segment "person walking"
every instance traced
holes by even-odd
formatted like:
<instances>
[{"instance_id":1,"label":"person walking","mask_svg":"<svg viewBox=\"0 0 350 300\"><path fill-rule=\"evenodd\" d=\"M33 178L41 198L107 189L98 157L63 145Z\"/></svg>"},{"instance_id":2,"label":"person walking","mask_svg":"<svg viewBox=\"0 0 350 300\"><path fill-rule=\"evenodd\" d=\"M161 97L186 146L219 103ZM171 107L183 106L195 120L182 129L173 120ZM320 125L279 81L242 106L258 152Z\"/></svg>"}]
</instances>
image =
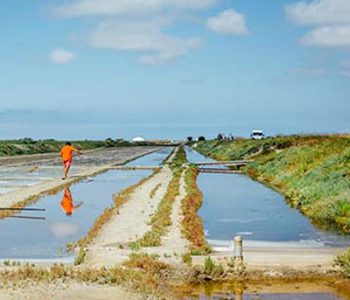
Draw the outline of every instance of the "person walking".
<instances>
[{"instance_id":1,"label":"person walking","mask_svg":"<svg viewBox=\"0 0 350 300\"><path fill-rule=\"evenodd\" d=\"M61 149L61 152L60 152L64 168L64 175L62 178L64 181L67 177L72 163L73 156L73 152L77 152L78 154L82 154L79 150L73 147L70 142L66 142L65 146Z\"/></svg>"}]
</instances>

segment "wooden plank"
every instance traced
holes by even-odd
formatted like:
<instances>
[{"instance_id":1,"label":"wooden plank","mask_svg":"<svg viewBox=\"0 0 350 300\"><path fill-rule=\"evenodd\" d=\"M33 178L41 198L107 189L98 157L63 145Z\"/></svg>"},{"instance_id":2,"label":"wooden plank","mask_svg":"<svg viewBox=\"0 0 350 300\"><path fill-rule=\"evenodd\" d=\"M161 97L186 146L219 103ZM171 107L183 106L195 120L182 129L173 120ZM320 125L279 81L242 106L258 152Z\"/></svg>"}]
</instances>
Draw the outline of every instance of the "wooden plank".
<instances>
[{"instance_id":1,"label":"wooden plank","mask_svg":"<svg viewBox=\"0 0 350 300\"><path fill-rule=\"evenodd\" d=\"M242 174L242 172L240 171L228 169L211 168L199 168L199 172L205 173L209 173L228 174Z\"/></svg>"},{"instance_id":2,"label":"wooden plank","mask_svg":"<svg viewBox=\"0 0 350 300\"><path fill-rule=\"evenodd\" d=\"M213 162L198 162L193 164L198 165L209 165L207 166L214 165L223 165L240 166L245 165L251 162L254 162L251 160L240 160L238 161L231 161Z\"/></svg>"}]
</instances>

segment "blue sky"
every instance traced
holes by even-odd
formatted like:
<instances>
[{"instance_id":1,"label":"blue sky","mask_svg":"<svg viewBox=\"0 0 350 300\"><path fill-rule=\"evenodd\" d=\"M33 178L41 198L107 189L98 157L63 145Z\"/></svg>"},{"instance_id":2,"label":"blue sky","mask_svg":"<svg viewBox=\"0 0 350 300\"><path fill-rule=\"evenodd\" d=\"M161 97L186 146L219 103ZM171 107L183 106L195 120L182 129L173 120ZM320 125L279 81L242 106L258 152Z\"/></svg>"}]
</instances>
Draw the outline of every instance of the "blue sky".
<instances>
[{"instance_id":1,"label":"blue sky","mask_svg":"<svg viewBox=\"0 0 350 300\"><path fill-rule=\"evenodd\" d=\"M151 1L131 0L31 0L2 0L0 7L0 138L14 138L28 136L39 138L53 137L62 139L80 138L131 137L138 134L153 138L181 138L190 135L203 135L212 136L221 131L241 136L248 135L252 129L261 128L269 134L349 132L350 52L350 2L346 0L313 0L303 2L287 0L158 0Z\"/></svg>"}]
</instances>

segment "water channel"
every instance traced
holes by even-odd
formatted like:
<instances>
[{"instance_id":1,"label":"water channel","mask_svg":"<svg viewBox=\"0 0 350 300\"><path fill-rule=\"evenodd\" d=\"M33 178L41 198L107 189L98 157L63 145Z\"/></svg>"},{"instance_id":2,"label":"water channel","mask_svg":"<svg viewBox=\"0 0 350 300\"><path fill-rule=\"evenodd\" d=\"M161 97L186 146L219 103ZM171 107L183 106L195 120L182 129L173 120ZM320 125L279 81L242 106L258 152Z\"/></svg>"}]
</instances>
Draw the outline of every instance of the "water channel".
<instances>
[{"instance_id":1,"label":"water channel","mask_svg":"<svg viewBox=\"0 0 350 300\"><path fill-rule=\"evenodd\" d=\"M234 174L223 174L201 173L198 177L198 185L203 194L203 207L198 211L203 220L207 239L214 246L228 246L235 235L242 235L249 245L266 245L314 247L344 247L350 244L350 238L338 232L328 232L315 228L306 217L296 210L289 207L282 195L255 181L246 176ZM186 148L187 157L190 162L209 162L214 161L189 148Z\"/></svg>"},{"instance_id":2,"label":"water channel","mask_svg":"<svg viewBox=\"0 0 350 300\"><path fill-rule=\"evenodd\" d=\"M12 218L7 218L0 221L0 258L7 259L46 259L71 258L72 253L67 252L66 247L67 243L75 242L85 235L91 227L98 216L108 207L112 205L113 195L114 194L131 185L136 183L143 178L151 174L151 171L133 171L111 170L103 174L96 176L92 179L75 184L57 194L44 197L34 205L29 206L32 208L46 209L42 212L20 212L17 217L26 216L43 217L47 219L43 220L36 220ZM165 148L160 151L144 156L129 163L126 165L147 165L152 166L159 165L171 152L172 148Z\"/></svg>"}]
</instances>

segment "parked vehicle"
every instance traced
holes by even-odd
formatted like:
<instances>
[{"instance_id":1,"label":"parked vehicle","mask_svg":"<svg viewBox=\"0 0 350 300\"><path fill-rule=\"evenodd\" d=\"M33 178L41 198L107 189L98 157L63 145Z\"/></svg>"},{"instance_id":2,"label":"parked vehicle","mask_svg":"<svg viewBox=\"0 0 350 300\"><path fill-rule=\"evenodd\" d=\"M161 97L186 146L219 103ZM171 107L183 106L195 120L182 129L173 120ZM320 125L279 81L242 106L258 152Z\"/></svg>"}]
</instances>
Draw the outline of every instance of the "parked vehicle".
<instances>
[{"instance_id":1,"label":"parked vehicle","mask_svg":"<svg viewBox=\"0 0 350 300\"><path fill-rule=\"evenodd\" d=\"M250 137L252 138L250 139L259 140L264 139L265 137L265 136L262 130L253 130L251 133Z\"/></svg>"}]
</instances>

